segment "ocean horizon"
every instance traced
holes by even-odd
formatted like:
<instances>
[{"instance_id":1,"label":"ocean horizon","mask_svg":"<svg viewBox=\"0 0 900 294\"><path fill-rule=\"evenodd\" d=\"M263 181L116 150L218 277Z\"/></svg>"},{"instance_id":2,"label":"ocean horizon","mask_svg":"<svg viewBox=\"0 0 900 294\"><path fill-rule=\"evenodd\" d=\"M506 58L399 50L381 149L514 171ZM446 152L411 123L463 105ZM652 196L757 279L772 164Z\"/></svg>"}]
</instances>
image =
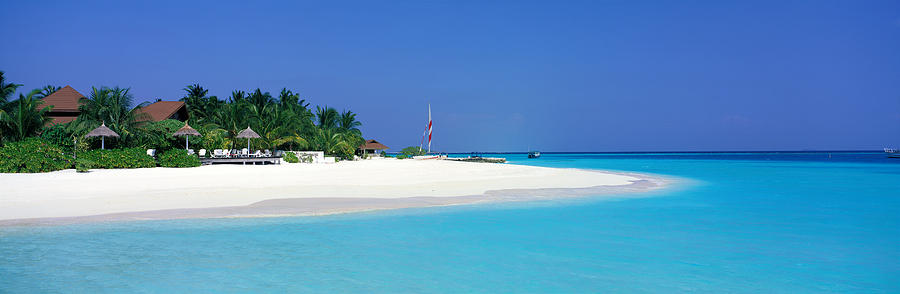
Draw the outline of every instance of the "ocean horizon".
<instances>
[{"instance_id":1,"label":"ocean horizon","mask_svg":"<svg viewBox=\"0 0 900 294\"><path fill-rule=\"evenodd\" d=\"M521 155L500 154L512 164L650 173L685 179L674 186L638 197L566 199L388 210L325 216L116 222L58 226L0 228L0 278L7 293L56 292L85 293L110 292L430 292L527 292L531 293L632 292L670 293L675 292L788 293L832 292L853 293L889 293L899 291L900 253L900 161L872 152L856 154L761 154L621 155L548 153L535 160Z\"/></svg>"}]
</instances>

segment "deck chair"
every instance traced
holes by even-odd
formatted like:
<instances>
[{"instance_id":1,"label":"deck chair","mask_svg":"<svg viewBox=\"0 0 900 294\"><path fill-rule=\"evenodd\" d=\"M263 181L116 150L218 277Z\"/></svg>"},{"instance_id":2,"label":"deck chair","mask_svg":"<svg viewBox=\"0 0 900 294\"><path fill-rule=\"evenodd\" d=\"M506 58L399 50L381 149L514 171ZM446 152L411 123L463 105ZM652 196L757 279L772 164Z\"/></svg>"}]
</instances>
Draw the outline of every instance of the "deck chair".
<instances>
[{"instance_id":1,"label":"deck chair","mask_svg":"<svg viewBox=\"0 0 900 294\"><path fill-rule=\"evenodd\" d=\"M148 156L155 157L156 153L156 150L154 149L147 149L146 153Z\"/></svg>"},{"instance_id":2,"label":"deck chair","mask_svg":"<svg viewBox=\"0 0 900 294\"><path fill-rule=\"evenodd\" d=\"M198 155L200 156L198 157L205 158L206 156L207 150L205 149L200 149Z\"/></svg>"}]
</instances>

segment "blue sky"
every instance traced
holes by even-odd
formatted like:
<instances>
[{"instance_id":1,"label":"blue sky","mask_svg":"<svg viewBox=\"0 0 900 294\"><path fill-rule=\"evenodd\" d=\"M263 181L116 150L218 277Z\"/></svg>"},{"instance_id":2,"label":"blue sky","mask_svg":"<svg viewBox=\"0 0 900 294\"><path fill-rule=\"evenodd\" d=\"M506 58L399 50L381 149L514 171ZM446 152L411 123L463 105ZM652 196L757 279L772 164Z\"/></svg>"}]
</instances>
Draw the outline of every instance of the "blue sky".
<instances>
[{"instance_id":1,"label":"blue sky","mask_svg":"<svg viewBox=\"0 0 900 294\"><path fill-rule=\"evenodd\" d=\"M139 101L179 99L186 84L200 83L214 95L226 96L233 90L263 89L274 93L285 87L297 91L312 104L354 110L362 121L364 134L395 149L418 144L426 119L426 103L433 105L435 149L441 151L523 151L529 148L547 151L637 151L877 149L900 142L900 1L326 1L306 2L242 1L65 2L10 1L0 11L0 25L5 31L0 64L8 79L30 89L50 84L70 85L86 95L92 86L129 86Z\"/></svg>"}]
</instances>

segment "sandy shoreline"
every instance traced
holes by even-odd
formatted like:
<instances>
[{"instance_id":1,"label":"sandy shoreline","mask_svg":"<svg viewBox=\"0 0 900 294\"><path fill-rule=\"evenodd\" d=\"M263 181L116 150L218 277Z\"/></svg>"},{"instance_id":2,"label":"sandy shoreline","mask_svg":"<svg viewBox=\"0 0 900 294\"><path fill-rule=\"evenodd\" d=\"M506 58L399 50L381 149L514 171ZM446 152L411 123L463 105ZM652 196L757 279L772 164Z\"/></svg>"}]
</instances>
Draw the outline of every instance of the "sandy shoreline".
<instances>
[{"instance_id":1,"label":"sandy shoreline","mask_svg":"<svg viewBox=\"0 0 900 294\"><path fill-rule=\"evenodd\" d=\"M386 209L437 206L503 201L524 201L550 198L629 193L658 189L665 185L666 180L645 175L616 173L587 170L551 168L504 164L487 164L443 161L383 160L369 160L325 165L285 164L278 166L243 166L221 165L184 169L160 168L121 170L95 170L84 175L70 170L39 174L0 174L0 184L4 192L0 199L0 226L58 224L105 221L228 217L246 217L329 214Z\"/></svg>"}]
</instances>

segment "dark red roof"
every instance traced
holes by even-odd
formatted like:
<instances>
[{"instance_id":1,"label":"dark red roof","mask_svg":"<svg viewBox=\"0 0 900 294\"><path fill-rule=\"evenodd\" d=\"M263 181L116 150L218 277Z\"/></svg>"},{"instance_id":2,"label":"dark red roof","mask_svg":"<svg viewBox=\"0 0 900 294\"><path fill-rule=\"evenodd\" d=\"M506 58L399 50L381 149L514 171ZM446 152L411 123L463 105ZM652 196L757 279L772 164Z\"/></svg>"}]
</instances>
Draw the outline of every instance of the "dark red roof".
<instances>
[{"instance_id":1,"label":"dark red roof","mask_svg":"<svg viewBox=\"0 0 900 294\"><path fill-rule=\"evenodd\" d=\"M359 146L359 149L370 150L381 150L388 149L390 148L386 146L375 140L367 140L366 143Z\"/></svg>"},{"instance_id":2,"label":"dark red roof","mask_svg":"<svg viewBox=\"0 0 900 294\"><path fill-rule=\"evenodd\" d=\"M138 110L138 113L145 113L149 115L151 121L161 121L170 118L174 114L185 107L184 102L178 101L157 101Z\"/></svg>"},{"instance_id":3,"label":"dark red roof","mask_svg":"<svg viewBox=\"0 0 900 294\"><path fill-rule=\"evenodd\" d=\"M51 126L53 125L66 123L74 121L77 117L75 116L49 116L52 120L50 121L48 125Z\"/></svg>"},{"instance_id":4,"label":"dark red roof","mask_svg":"<svg viewBox=\"0 0 900 294\"><path fill-rule=\"evenodd\" d=\"M51 113L56 112L78 112L79 100L83 95L71 87L68 85L42 99L43 103L43 107L53 106Z\"/></svg>"}]
</instances>

